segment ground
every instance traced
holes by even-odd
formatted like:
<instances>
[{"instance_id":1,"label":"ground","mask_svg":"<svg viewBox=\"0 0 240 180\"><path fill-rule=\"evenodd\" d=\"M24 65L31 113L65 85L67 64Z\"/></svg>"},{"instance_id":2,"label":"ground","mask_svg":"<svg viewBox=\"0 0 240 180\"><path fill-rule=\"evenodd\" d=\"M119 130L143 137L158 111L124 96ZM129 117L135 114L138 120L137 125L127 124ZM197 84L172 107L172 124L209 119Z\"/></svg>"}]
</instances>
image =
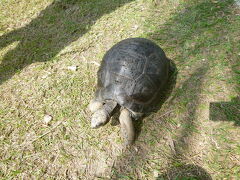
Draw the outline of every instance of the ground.
<instances>
[{"instance_id":1,"label":"ground","mask_svg":"<svg viewBox=\"0 0 240 180\"><path fill-rule=\"evenodd\" d=\"M240 105L239 98L240 70L239 66L240 52L240 9L237 2L230 0L96 0L89 1L85 0L75 1L71 0L1 0L0 6L0 178L5 179L240 179ZM90 129L90 115L86 108L94 93L97 78L96 73L104 53L112 46L121 40L130 37L142 37L150 39L162 47L177 69L172 82L172 88L162 105L153 113L149 114L140 122L135 123L138 133L136 143L129 149L123 148L119 125L114 126L110 123L99 129Z\"/></svg>"}]
</instances>

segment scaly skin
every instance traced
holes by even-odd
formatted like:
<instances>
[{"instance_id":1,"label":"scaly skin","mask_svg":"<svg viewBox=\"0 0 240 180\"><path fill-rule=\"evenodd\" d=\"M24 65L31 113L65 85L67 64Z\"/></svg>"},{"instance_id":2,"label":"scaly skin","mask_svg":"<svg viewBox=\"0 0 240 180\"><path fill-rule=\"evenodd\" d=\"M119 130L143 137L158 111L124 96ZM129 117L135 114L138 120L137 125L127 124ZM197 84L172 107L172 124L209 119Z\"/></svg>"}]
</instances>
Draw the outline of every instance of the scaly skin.
<instances>
[{"instance_id":1,"label":"scaly skin","mask_svg":"<svg viewBox=\"0 0 240 180\"><path fill-rule=\"evenodd\" d=\"M92 100L89 105L88 107L89 109L93 114L91 120L91 127L94 128L98 128L101 126L105 125L108 121L112 112L117 105L118 104L114 101L110 100L105 102L105 104L102 102L94 100ZM130 111L126 109L122 109L120 114L119 119L121 126L122 135L124 139L125 143L125 145L131 145L134 141L135 135L134 128Z\"/></svg>"},{"instance_id":2,"label":"scaly skin","mask_svg":"<svg viewBox=\"0 0 240 180\"><path fill-rule=\"evenodd\" d=\"M109 118L109 116L107 112L104 108L102 108L98 110L93 114L91 121L91 127L94 128L99 128L101 126L105 125L107 122Z\"/></svg>"},{"instance_id":3,"label":"scaly skin","mask_svg":"<svg viewBox=\"0 0 240 180\"><path fill-rule=\"evenodd\" d=\"M91 120L91 127L94 128L99 128L101 126L105 125L108 121L113 111L117 105L117 102L116 102L112 100L108 100L103 103L103 102L95 100L92 100L89 105L88 107L89 109L93 114Z\"/></svg>"},{"instance_id":4,"label":"scaly skin","mask_svg":"<svg viewBox=\"0 0 240 180\"><path fill-rule=\"evenodd\" d=\"M88 106L88 109L93 113L94 113L98 110L102 108L103 104L102 102L94 100L91 100Z\"/></svg>"},{"instance_id":5,"label":"scaly skin","mask_svg":"<svg viewBox=\"0 0 240 180\"><path fill-rule=\"evenodd\" d=\"M134 127L133 124L131 116L131 114L128 109L123 109L121 112L119 119L120 120L121 128L122 133L124 138L125 144L125 145L129 145L133 144L135 137Z\"/></svg>"}]
</instances>

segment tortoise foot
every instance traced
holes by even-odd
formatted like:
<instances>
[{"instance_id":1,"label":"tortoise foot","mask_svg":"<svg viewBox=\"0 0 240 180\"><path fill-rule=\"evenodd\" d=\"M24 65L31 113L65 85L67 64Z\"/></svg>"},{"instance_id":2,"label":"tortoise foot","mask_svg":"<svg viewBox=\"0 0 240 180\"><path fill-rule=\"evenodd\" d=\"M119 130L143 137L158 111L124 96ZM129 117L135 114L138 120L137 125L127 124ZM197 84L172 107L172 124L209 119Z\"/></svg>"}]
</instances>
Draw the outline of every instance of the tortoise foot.
<instances>
[{"instance_id":1,"label":"tortoise foot","mask_svg":"<svg viewBox=\"0 0 240 180\"><path fill-rule=\"evenodd\" d=\"M96 111L93 115L91 121L91 127L94 128L99 128L101 126L105 125L108 119L108 115L106 111L104 109L100 109Z\"/></svg>"}]
</instances>

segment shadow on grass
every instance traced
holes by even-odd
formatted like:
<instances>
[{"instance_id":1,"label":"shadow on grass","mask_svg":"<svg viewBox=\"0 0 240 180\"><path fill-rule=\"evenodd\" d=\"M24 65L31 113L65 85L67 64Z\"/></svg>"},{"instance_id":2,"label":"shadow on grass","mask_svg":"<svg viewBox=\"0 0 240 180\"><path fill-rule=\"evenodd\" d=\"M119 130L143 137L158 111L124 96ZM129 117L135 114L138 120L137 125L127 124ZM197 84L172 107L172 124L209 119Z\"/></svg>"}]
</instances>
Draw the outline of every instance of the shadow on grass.
<instances>
[{"instance_id":1,"label":"shadow on grass","mask_svg":"<svg viewBox=\"0 0 240 180\"><path fill-rule=\"evenodd\" d=\"M197 123L195 122L196 118L196 111L201 99L202 84L207 72L209 69L209 65L206 63L200 67L194 71L194 72L182 85L182 90L186 92L187 98L186 96L180 97L176 97L179 101L183 101L186 97L188 100L188 104L186 104L186 109L188 110L184 113L184 117L180 119L182 128L179 133L177 137L173 141L172 154L170 166L163 175L159 175L159 179L163 178L171 180L174 179L193 179L210 180L211 177L204 169L197 165L193 164L189 164L184 161L186 161L185 157L189 151L191 144L193 134L196 130Z\"/></svg>"},{"instance_id":2,"label":"shadow on grass","mask_svg":"<svg viewBox=\"0 0 240 180\"><path fill-rule=\"evenodd\" d=\"M172 137L171 154L166 154L165 158L161 159L163 155L158 154L159 157L154 157L155 164L158 158L159 164L166 159L168 159L168 167L163 170L160 168L162 173L156 179L212 179L209 173L197 164L188 163L188 160L184 157L188 156L189 149L192 145L193 135L197 130L196 114L198 106L201 101L201 96L204 80L208 71L210 71L213 62L199 59L199 54L208 55L211 47L216 45L223 40L219 39L224 32L212 30L216 28L220 29L225 28L228 23L227 15L229 12L233 3L233 0L221 1L217 3L203 0L199 1L192 0L180 7L177 13L173 14L172 18L164 24L160 24L158 28L155 32L147 34L147 37L153 40L168 52L165 54L175 53L174 60L178 66L191 65L190 73L186 74L190 76L175 89L167 102L168 110L173 110L173 112L181 112L179 121L181 125L176 138ZM148 125L149 131L156 136L152 137L160 141L159 146L151 145L146 132L143 138L142 142L136 143L135 147L126 150L116 161L112 169L112 179L124 178L134 179L133 174L138 176L144 168L149 169L144 165L151 163L151 151L161 153L161 141L167 134L163 130L169 128L168 117L160 118L161 122L158 124L150 121L158 120L157 117L149 120L142 126ZM190 62L187 60L196 58L196 62ZM176 116L176 114L171 114L169 119Z\"/></svg>"},{"instance_id":3,"label":"shadow on grass","mask_svg":"<svg viewBox=\"0 0 240 180\"><path fill-rule=\"evenodd\" d=\"M160 176L161 177L156 178L156 180L212 180L212 178L209 173L206 172L206 170L199 166L190 164L191 165L182 165L178 167L173 167L175 168L170 169L165 173Z\"/></svg>"},{"instance_id":4,"label":"shadow on grass","mask_svg":"<svg viewBox=\"0 0 240 180\"><path fill-rule=\"evenodd\" d=\"M209 115L209 119L213 121L230 121L234 122L234 125L239 126L240 126L240 97L234 97L236 98L231 98L233 99L229 102L211 102L210 105Z\"/></svg>"},{"instance_id":5,"label":"shadow on grass","mask_svg":"<svg viewBox=\"0 0 240 180\"><path fill-rule=\"evenodd\" d=\"M13 49L7 52L5 56L4 56L0 65L0 84L11 78L15 73L20 71L25 67L35 62L44 62L52 60L62 49L85 34L95 22L98 19L105 14L109 13L121 6L134 0L95 0L91 1L81 0L63 0L61 1L55 1L46 8L34 19L30 23L23 27L0 36L0 49L1 49L14 42L19 41L18 45Z\"/></svg>"}]
</instances>

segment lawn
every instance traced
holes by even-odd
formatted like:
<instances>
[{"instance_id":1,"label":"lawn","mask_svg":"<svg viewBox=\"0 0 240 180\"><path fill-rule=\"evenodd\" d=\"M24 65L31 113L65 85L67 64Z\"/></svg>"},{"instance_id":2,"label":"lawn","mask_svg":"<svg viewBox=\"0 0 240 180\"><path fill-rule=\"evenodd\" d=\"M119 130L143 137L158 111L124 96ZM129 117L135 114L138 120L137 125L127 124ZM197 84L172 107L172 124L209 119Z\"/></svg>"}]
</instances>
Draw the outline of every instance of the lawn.
<instances>
[{"instance_id":1,"label":"lawn","mask_svg":"<svg viewBox=\"0 0 240 180\"><path fill-rule=\"evenodd\" d=\"M1 0L0 5L0 179L157 179L191 180L196 179L240 179L240 58L240 7L232 0L54 0ZM128 37L142 37L150 39L163 48L166 54L176 68L172 82L172 89L161 106L154 112L149 114L140 122L134 123L139 134L135 143L131 148L124 148L119 125L108 124L98 129L90 129L90 114L86 107L94 94L97 78L96 74L104 53L116 43ZM49 123L43 120L47 115L52 118Z\"/></svg>"}]
</instances>

